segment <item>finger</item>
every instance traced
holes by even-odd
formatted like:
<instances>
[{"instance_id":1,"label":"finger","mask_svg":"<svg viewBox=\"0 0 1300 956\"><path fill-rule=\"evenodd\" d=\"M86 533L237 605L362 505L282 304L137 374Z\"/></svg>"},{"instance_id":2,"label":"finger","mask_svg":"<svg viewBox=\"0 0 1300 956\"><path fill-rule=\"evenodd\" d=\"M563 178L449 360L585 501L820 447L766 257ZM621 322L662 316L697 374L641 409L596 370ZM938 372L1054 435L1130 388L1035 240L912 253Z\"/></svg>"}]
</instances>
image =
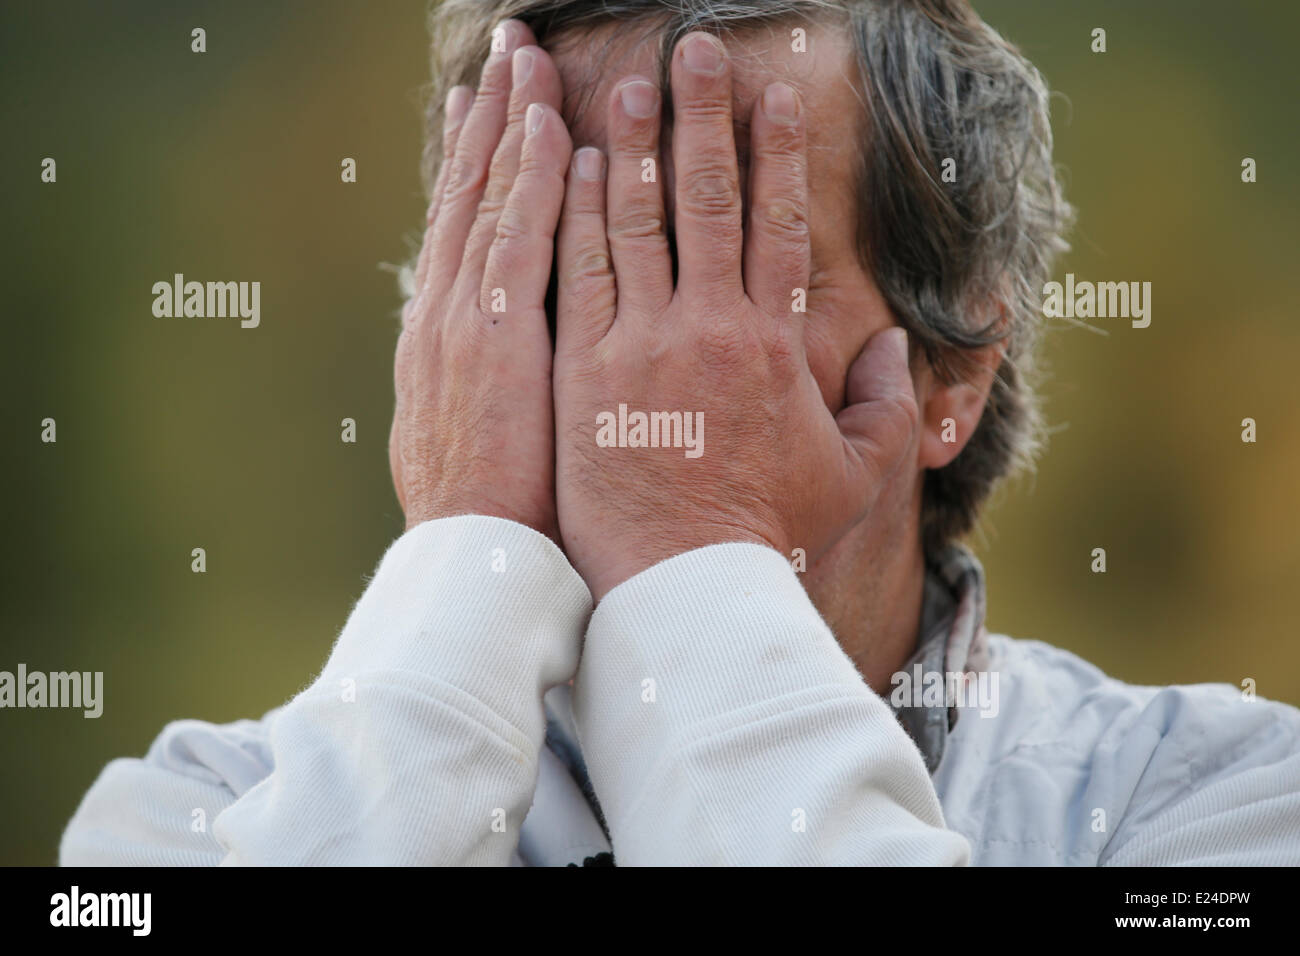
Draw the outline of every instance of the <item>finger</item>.
<instances>
[{"instance_id":1,"label":"finger","mask_svg":"<svg viewBox=\"0 0 1300 956\"><path fill-rule=\"evenodd\" d=\"M544 333L545 301L553 260L555 233L565 195L565 174L571 155L571 140L560 113L550 105L534 104L527 108L525 123L526 134L513 187L497 221L496 236L489 250L480 297L480 308L496 320L498 316L540 315Z\"/></svg>"},{"instance_id":2,"label":"finger","mask_svg":"<svg viewBox=\"0 0 1300 956\"><path fill-rule=\"evenodd\" d=\"M416 290L423 289L427 278L430 252L435 232L438 213L448 176L448 170L453 156L458 135L474 98L474 90L467 86L456 86L449 91L444 110L443 157L433 189L431 202L426 217L426 231L417 264L415 279Z\"/></svg>"},{"instance_id":3,"label":"finger","mask_svg":"<svg viewBox=\"0 0 1300 956\"><path fill-rule=\"evenodd\" d=\"M806 159L806 129L798 96L789 85L779 82L769 85L754 107L751 131L750 203L745 233L744 270L746 293L770 314L788 313L806 301L811 264L808 219L808 201Z\"/></svg>"},{"instance_id":4,"label":"finger","mask_svg":"<svg viewBox=\"0 0 1300 956\"><path fill-rule=\"evenodd\" d=\"M730 71L721 43L708 34L696 32L684 38L675 51L671 70L674 110L672 145L675 175L675 219L680 289L694 289L715 299L742 295L742 207L733 130Z\"/></svg>"},{"instance_id":5,"label":"finger","mask_svg":"<svg viewBox=\"0 0 1300 956\"><path fill-rule=\"evenodd\" d=\"M437 219L437 214L446 185L450 163L454 156L458 136L475 98L475 90L469 86L459 85L450 89L445 100L442 145L442 158L433 191L432 200L426 216L426 224L431 224Z\"/></svg>"},{"instance_id":6,"label":"finger","mask_svg":"<svg viewBox=\"0 0 1300 956\"><path fill-rule=\"evenodd\" d=\"M478 90L460 132L448 170L441 202L433 252L433 261L454 276L462 260L465 244L487 181L491 161L506 124L508 99L511 85L511 61L514 50L534 40L530 31L518 21L505 21L494 32L493 49L484 65Z\"/></svg>"},{"instance_id":7,"label":"finger","mask_svg":"<svg viewBox=\"0 0 1300 956\"><path fill-rule=\"evenodd\" d=\"M607 238L605 217L606 161L602 153L592 146L576 151L569 173L557 243L558 267L558 294L557 351L571 351L590 347L600 340L612 325L616 313L617 294Z\"/></svg>"},{"instance_id":8,"label":"finger","mask_svg":"<svg viewBox=\"0 0 1300 956\"><path fill-rule=\"evenodd\" d=\"M489 176L465 250L461 266L462 273L468 277L481 276L488 252L496 237L498 220L515 183L521 160L521 148L525 138L525 114L532 103L541 103L558 111L561 104L561 81L557 70L548 54L537 46L525 46L515 51L512 63L512 89L510 95L507 124L494 155Z\"/></svg>"},{"instance_id":9,"label":"finger","mask_svg":"<svg viewBox=\"0 0 1300 956\"><path fill-rule=\"evenodd\" d=\"M900 463L918 425L919 412L909 368L907 334L901 327L890 327L872 337L850 369L846 389L846 406L835 418L841 432L857 454L858 463L866 480L877 482L888 476Z\"/></svg>"},{"instance_id":10,"label":"finger","mask_svg":"<svg viewBox=\"0 0 1300 956\"><path fill-rule=\"evenodd\" d=\"M621 305L656 314L666 307L673 293L671 260L665 230L665 213L660 171L659 141L661 106L658 87L641 77L632 77L612 91L608 109L608 142L607 231Z\"/></svg>"}]
</instances>

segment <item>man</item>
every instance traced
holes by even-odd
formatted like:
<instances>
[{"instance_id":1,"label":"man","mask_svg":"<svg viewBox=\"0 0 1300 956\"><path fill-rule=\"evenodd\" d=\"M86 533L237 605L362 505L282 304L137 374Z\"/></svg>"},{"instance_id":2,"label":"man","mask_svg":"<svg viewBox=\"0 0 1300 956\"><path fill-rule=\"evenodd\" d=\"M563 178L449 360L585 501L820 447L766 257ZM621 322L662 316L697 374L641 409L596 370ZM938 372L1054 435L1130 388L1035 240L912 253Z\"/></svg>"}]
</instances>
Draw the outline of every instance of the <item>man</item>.
<instances>
[{"instance_id":1,"label":"man","mask_svg":"<svg viewBox=\"0 0 1300 956\"><path fill-rule=\"evenodd\" d=\"M1300 862L1300 712L1219 687L1129 688L1053 647L985 634L980 566L958 544L992 485L1029 453L1035 421L1027 377L1040 290L1068 214L1053 179L1042 79L958 0L448 0L435 19L435 81L449 81L443 136L431 136L429 219L397 350L391 466L409 529L390 549L314 684L260 722L170 724L143 759L113 761L88 794L63 838L68 863L1168 864Z\"/></svg>"}]
</instances>

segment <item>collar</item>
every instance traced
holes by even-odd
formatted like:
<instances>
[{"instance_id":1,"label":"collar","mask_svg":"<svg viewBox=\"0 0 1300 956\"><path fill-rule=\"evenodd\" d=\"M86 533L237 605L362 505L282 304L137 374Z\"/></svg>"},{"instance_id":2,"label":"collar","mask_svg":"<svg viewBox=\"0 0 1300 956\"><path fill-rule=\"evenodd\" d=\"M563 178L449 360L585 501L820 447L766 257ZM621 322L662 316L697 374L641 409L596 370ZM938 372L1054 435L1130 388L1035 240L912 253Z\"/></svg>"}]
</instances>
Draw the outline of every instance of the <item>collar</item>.
<instances>
[{"instance_id":1,"label":"collar","mask_svg":"<svg viewBox=\"0 0 1300 956\"><path fill-rule=\"evenodd\" d=\"M984 627L985 609L984 572L978 559L962 545L952 544L927 560L922 610L917 648L899 673L906 674L909 683L918 675L939 674L941 686L946 686L945 675L984 671L988 665L987 634ZM955 728L959 715L957 706L947 701L917 705L915 694L896 694L888 698L898 719L920 750L929 772L933 773L941 761L948 736Z\"/></svg>"}]
</instances>

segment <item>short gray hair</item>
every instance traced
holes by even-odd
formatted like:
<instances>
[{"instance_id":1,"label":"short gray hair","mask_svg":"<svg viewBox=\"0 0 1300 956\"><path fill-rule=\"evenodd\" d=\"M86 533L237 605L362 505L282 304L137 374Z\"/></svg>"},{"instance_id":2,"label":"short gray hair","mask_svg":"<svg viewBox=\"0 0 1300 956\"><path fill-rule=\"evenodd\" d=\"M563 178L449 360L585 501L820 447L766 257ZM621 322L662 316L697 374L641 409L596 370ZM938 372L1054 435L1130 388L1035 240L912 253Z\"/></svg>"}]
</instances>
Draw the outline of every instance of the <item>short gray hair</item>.
<instances>
[{"instance_id":1,"label":"short gray hair","mask_svg":"<svg viewBox=\"0 0 1300 956\"><path fill-rule=\"evenodd\" d=\"M997 481L1032 463L1043 435L1034 386L1034 357L1041 320L1041 293L1074 215L1059 188L1053 164L1047 86L1035 67L975 13L966 0L441 0L430 13L432 75L422 170L426 191L431 190L441 156L442 109L446 91L456 85L475 85L495 27L502 19L520 19L548 49L572 29L639 22L661 32L661 68L666 71L676 39L697 28L721 35L776 21L839 23L852 30L866 111L859 135L858 252L897 319L942 381L956 381L969 372L970 351L1001 340L1006 350L979 424L961 453L946 467L926 472L921 531L929 554L969 531ZM946 159L955 161L956 182L942 181Z\"/></svg>"}]
</instances>

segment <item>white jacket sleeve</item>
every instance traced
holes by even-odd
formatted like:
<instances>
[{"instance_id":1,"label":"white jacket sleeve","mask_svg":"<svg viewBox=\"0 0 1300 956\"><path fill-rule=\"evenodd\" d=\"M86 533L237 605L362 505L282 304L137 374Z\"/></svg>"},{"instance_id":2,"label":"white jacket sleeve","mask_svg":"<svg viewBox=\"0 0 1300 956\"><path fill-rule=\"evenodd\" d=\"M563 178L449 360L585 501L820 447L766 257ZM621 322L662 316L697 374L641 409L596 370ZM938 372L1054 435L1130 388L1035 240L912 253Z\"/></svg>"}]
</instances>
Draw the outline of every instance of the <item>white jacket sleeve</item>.
<instances>
[{"instance_id":1,"label":"white jacket sleeve","mask_svg":"<svg viewBox=\"0 0 1300 956\"><path fill-rule=\"evenodd\" d=\"M788 562L774 550L750 544L725 544L690 551L650 568L611 591L594 611L575 685L575 716L581 745L619 865L738 864L962 865L969 861L969 844L960 834L945 829L939 801L919 753L885 702L865 684L810 602Z\"/></svg>"},{"instance_id":2,"label":"white jacket sleeve","mask_svg":"<svg viewBox=\"0 0 1300 956\"><path fill-rule=\"evenodd\" d=\"M588 589L552 541L524 526L497 518L467 516L431 521L407 532L392 545L341 634L321 675L289 703L262 720L219 726L187 720L169 725L143 758L110 762L84 799L64 835L59 856L63 864L504 864L513 861L523 818L529 809L545 732L542 693L572 676L591 601Z\"/></svg>"}]
</instances>

